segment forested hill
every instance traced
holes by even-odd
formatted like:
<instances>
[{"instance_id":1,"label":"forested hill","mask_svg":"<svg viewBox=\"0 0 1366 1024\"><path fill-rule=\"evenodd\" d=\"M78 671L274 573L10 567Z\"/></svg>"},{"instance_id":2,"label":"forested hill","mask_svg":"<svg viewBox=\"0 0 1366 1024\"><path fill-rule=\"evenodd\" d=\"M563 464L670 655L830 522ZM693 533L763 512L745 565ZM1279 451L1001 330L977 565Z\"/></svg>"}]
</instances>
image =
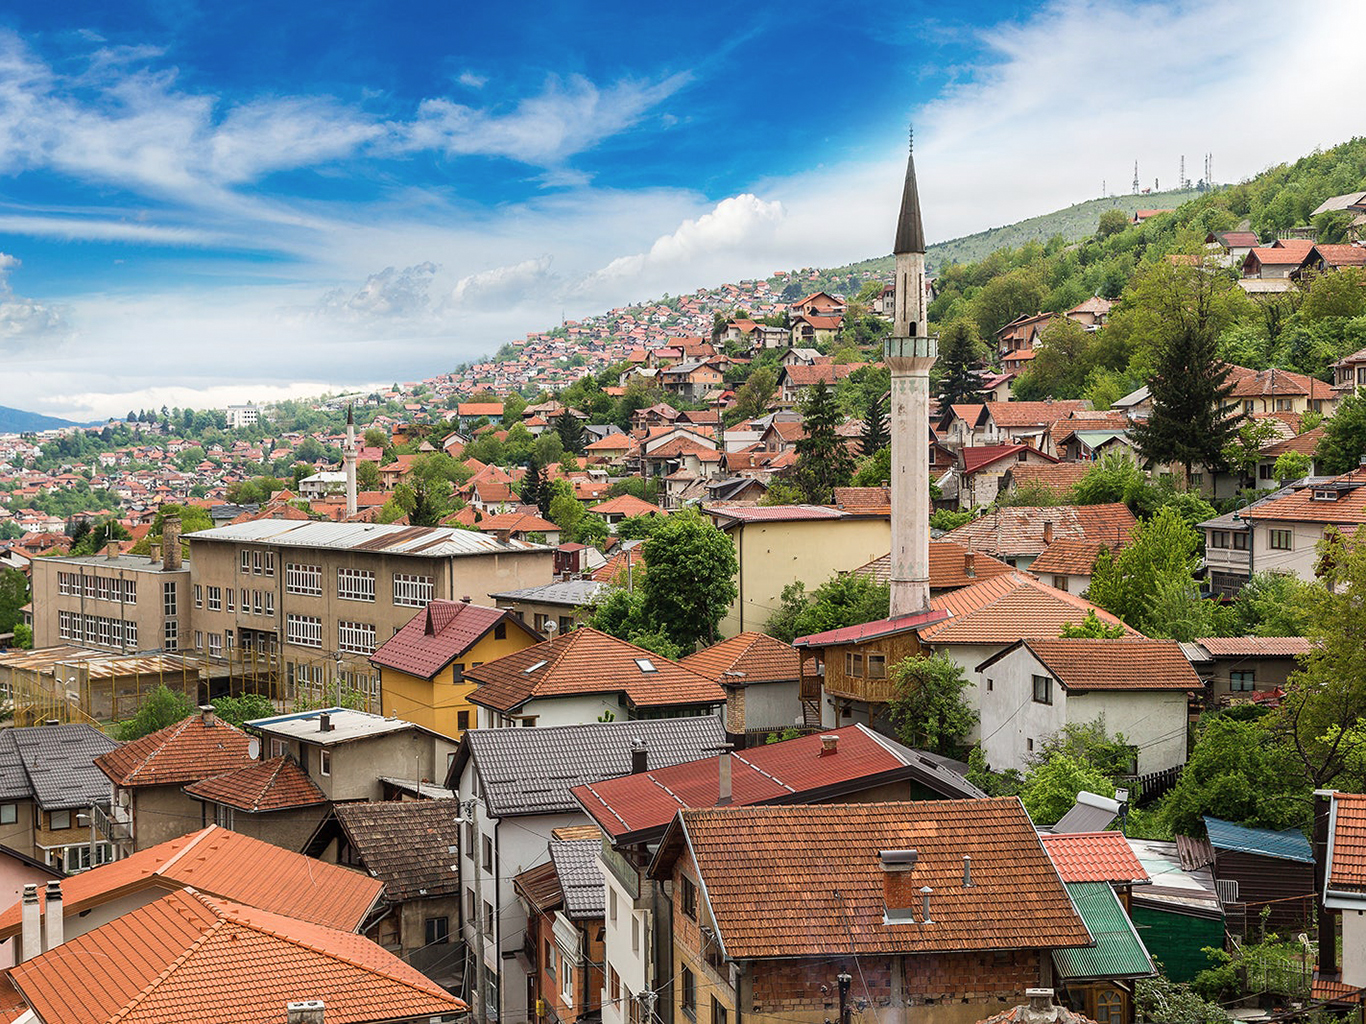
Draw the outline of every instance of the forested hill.
<instances>
[{"instance_id":1,"label":"forested hill","mask_svg":"<svg viewBox=\"0 0 1366 1024\"><path fill-rule=\"evenodd\" d=\"M0 406L0 433L19 433L64 428L78 425L71 421L4 406Z\"/></svg>"}]
</instances>

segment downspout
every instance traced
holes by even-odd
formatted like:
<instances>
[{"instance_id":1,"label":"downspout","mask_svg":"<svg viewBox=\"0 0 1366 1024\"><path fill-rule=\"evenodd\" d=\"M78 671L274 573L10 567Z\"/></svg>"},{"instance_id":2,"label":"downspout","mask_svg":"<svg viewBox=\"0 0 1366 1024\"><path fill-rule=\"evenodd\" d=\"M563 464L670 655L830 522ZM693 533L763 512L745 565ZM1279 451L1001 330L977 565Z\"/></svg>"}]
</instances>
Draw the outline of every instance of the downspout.
<instances>
[{"instance_id":1,"label":"downspout","mask_svg":"<svg viewBox=\"0 0 1366 1024\"><path fill-rule=\"evenodd\" d=\"M744 617L745 605L744 586L743 545L744 530L743 523L738 528L738 565L739 599L739 633L745 632Z\"/></svg>"}]
</instances>

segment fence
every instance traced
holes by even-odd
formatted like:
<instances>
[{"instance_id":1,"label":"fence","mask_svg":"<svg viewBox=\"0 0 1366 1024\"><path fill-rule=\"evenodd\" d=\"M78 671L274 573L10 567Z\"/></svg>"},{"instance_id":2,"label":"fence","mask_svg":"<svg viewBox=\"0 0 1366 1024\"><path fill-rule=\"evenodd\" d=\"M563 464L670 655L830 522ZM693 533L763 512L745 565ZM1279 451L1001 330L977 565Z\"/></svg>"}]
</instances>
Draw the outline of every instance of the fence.
<instances>
[{"instance_id":1,"label":"fence","mask_svg":"<svg viewBox=\"0 0 1366 1024\"><path fill-rule=\"evenodd\" d=\"M1131 791L1130 804L1134 807L1144 807L1175 788L1181 776L1183 766L1179 765L1164 770L1135 777L1130 784Z\"/></svg>"}]
</instances>

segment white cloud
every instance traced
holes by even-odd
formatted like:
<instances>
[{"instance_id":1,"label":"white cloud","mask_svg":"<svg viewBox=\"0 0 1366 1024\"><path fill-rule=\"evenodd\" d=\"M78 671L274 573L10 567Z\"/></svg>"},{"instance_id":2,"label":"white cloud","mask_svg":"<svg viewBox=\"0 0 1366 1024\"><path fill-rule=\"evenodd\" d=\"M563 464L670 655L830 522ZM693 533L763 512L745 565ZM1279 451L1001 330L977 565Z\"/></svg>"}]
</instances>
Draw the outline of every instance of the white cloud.
<instances>
[{"instance_id":1,"label":"white cloud","mask_svg":"<svg viewBox=\"0 0 1366 1024\"><path fill-rule=\"evenodd\" d=\"M321 311L345 320L360 321L402 320L424 317L430 310L429 287L438 267L430 261L399 269L390 266L378 273L371 275L357 291L347 294L343 289L335 289L324 296L320 304Z\"/></svg>"},{"instance_id":2,"label":"white cloud","mask_svg":"<svg viewBox=\"0 0 1366 1024\"><path fill-rule=\"evenodd\" d=\"M481 89L488 83L489 79L487 76L477 74L468 70L461 73L456 80L460 85L474 89Z\"/></svg>"},{"instance_id":3,"label":"white cloud","mask_svg":"<svg viewBox=\"0 0 1366 1024\"><path fill-rule=\"evenodd\" d=\"M53 307L29 298L16 295L9 281L9 274L21 265L21 260L0 251L0 353L12 357L18 351L40 345L48 346L65 338L69 332L69 326L59 311Z\"/></svg>"},{"instance_id":4,"label":"white cloud","mask_svg":"<svg viewBox=\"0 0 1366 1024\"><path fill-rule=\"evenodd\" d=\"M447 299L447 307L493 307L524 304L529 301L542 301L556 292L556 282L551 272L552 256L547 255L471 274L461 278L450 292Z\"/></svg>"}]
</instances>

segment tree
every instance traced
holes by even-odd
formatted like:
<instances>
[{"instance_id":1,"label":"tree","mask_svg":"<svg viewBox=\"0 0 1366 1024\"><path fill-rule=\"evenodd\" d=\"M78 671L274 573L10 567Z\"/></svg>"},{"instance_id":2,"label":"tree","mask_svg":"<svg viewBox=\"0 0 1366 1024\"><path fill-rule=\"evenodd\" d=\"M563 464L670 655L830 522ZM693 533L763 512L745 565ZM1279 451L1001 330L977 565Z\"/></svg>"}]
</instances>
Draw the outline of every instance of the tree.
<instances>
[{"instance_id":1,"label":"tree","mask_svg":"<svg viewBox=\"0 0 1366 1024\"><path fill-rule=\"evenodd\" d=\"M383 429L376 427L370 427L363 432L362 439L363 444L367 447L376 448L381 450L389 446L389 436Z\"/></svg>"},{"instance_id":2,"label":"tree","mask_svg":"<svg viewBox=\"0 0 1366 1024\"><path fill-rule=\"evenodd\" d=\"M620 540L641 539L651 536L663 521L664 517L657 513L647 512L640 515L625 517L617 523L615 533Z\"/></svg>"},{"instance_id":3,"label":"tree","mask_svg":"<svg viewBox=\"0 0 1366 1024\"><path fill-rule=\"evenodd\" d=\"M452 486L449 480L433 479L410 472L408 478L396 487L392 497L381 514L381 522L392 522L403 515L407 515L408 525L430 527L435 526L452 511ZM388 517L394 510L399 514Z\"/></svg>"},{"instance_id":4,"label":"tree","mask_svg":"<svg viewBox=\"0 0 1366 1024\"><path fill-rule=\"evenodd\" d=\"M525 474L522 481L520 496L522 503L536 505L540 513L543 517L549 514L549 495L546 489L544 471L538 458L533 454L528 461Z\"/></svg>"},{"instance_id":5,"label":"tree","mask_svg":"<svg viewBox=\"0 0 1366 1024\"><path fill-rule=\"evenodd\" d=\"M1068 622L1063 623L1060 635L1064 638L1078 638L1115 639L1124 636L1125 632L1123 625L1115 625L1107 623L1100 619L1093 608L1087 611L1086 618L1079 624Z\"/></svg>"},{"instance_id":6,"label":"tree","mask_svg":"<svg viewBox=\"0 0 1366 1024\"><path fill-rule=\"evenodd\" d=\"M888 707L888 714L902 741L911 747L950 757L960 757L967 751L963 740L978 720L978 713L962 696L968 682L961 667L944 653L934 655L907 657L897 664L894 671L895 694Z\"/></svg>"},{"instance_id":7,"label":"tree","mask_svg":"<svg viewBox=\"0 0 1366 1024\"><path fill-rule=\"evenodd\" d=\"M981 401L978 367L985 350L973 322L965 318L957 318L940 329L938 362L940 371L938 391L942 408L954 404L973 403Z\"/></svg>"},{"instance_id":8,"label":"tree","mask_svg":"<svg viewBox=\"0 0 1366 1024\"><path fill-rule=\"evenodd\" d=\"M887 413L880 395L869 403L864 416L861 438L861 453L865 456L869 456L890 445L890 437Z\"/></svg>"},{"instance_id":9,"label":"tree","mask_svg":"<svg viewBox=\"0 0 1366 1024\"><path fill-rule=\"evenodd\" d=\"M1303 636L1309 627L1309 611L1314 595L1313 591L1322 584L1308 584L1291 575L1277 572L1254 573L1238 592L1237 598L1230 609L1223 632L1229 635L1286 636Z\"/></svg>"},{"instance_id":10,"label":"tree","mask_svg":"<svg viewBox=\"0 0 1366 1024\"><path fill-rule=\"evenodd\" d=\"M1096 562L1087 594L1088 599L1115 615L1132 627L1148 635L1162 635L1149 631L1161 625L1152 606L1152 598L1170 583L1190 591L1194 589L1194 573L1198 565L1199 536L1173 509L1164 507L1151 519L1136 526L1130 544L1114 556L1104 548Z\"/></svg>"},{"instance_id":11,"label":"tree","mask_svg":"<svg viewBox=\"0 0 1366 1024\"><path fill-rule=\"evenodd\" d=\"M1146 459L1153 462L1182 464L1189 481L1193 465L1221 466L1225 449L1243 416L1229 411L1235 381L1230 379L1231 367L1218 357L1218 335L1233 319L1228 289L1241 292L1228 277L1216 273L1213 267L1176 265L1164 260L1155 266L1134 290L1134 302L1143 306L1147 316L1142 324L1152 347L1153 373L1148 381L1153 403L1148 419L1133 426L1130 435Z\"/></svg>"},{"instance_id":12,"label":"tree","mask_svg":"<svg viewBox=\"0 0 1366 1024\"><path fill-rule=\"evenodd\" d=\"M573 539L578 543L597 546L603 544L610 535L610 528L604 517L598 514L585 512L577 523L574 530Z\"/></svg>"},{"instance_id":13,"label":"tree","mask_svg":"<svg viewBox=\"0 0 1366 1024\"><path fill-rule=\"evenodd\" d=\"M215 714L225 722L239 728L243 727L246 722L275 715L277 711L273 701L268 697L262 694L245 693L237 697L228 696L216 698L213 702Z\"/></svg>"},{"instance_id":14,"label":"tree","mask_svg":"<svg viewBox=\"0 0 1366 1024\"><path fill-rule=\"evenodd\" d=\"M1110 209L1102 212L1099 218L1096 234L1097 238L1104 239L1124 231L1130 226L1130 220L1123 210L1117 209Z\"/></svg>"},{"instance_id":15,"label":"tree","mask_svg":"<svg viewBox=\"0 0 1366 1024\"><path fill-rule=\"evenodd\" d=\"M1022 400L1040 400L1050 398L1072 399L1084 396L1091 371L1099 366L1105 349L1102 334L1089 332L1079 323L1066 317L1059 316L1052 319L1042 330L1040 347L1035 350L1035 356L1012 386L1012 397Z\"/></svg>"},{"instance_id":16,"label":"tree","mask_svg":"<svg viewBox=\"0 0 1366 1024\"><path fill-rule=\"evenodd\" d=\"M1320 472L1331 475L1346 473L1358 467L1362 454L1366 452L1366 394L1360 390L1340 400L1333 416L1326 421L1323 435L1320 439L1315 452L1315 459Z\"/></svg>"},{"instance_id":17,"label":"tree","mask_svg":"<svg viewBox=\"0 0 1366 1024\"><path fill-rule=\"evenodd\" d=\"M13 632L13 647L17 649L32 649L33 643L33 634L32 627L25 623L20 622L15 624Z\"/></svg>"},{"instance_id":18,"label":"tree","mask_svg":"<svg viewBox=\"0 0 1366 1024\"><path fill-rule=\"evenodd\" d=\"M583 425L578 418L570 409L566 408L554 421L554 430L559 437L565 451L578 455L584 453L585 441Z\"/></svg>"},{"instance_id":19,"label":"tree","mask_svg":"<svg viewBox=\"0 0 1366 1024\"><path fill-rule=\"evenodd\" d=\"M1069 496L1072 503L1089 505L1123 502L1136 514L1145 511L1145 493L1148 489L1147 478L1134 460L1122 452L1115 451L1104 455L1091 466L1081 480L1074 485Z\"/></svg>"},{"instance_id":20,"label":"tree","mask_svg":"<svg viewBox=\"0 0 1366 1024\"><path fill-rule=\"evenodd\" d=\"M838 408L824 380L820 380L809 388L801 406L805 435L797 440L795 447L797 459L794 469L794 481L809 503L826 504L833 501L833 487L848 486L853 476L854 462L845 439L837 434L836 429L842 421Z\"/></svg>"},{"instance_id":21,"label":"tree","mask_svg":"<svg viewBox=\"0 0 1366 1024\"><path fill-rule=\"evenodd\" d=\"M733 541L698 510L689 508L669 515L643 545L644 560L650 568L643 586L643 608L649 622L684 650L691 650L699 640L715 641L719 624L739 592L734 580L739 567Z\"/></svg>"},{"instance_id":22,"label":"tree","mask_svg":"<svg viewBox=\"0 0 1366 1024\"><path fill-rule=\"evenodd\" d=\"M3 568L0 572L0 633L15 631L16 627L22 624L22 607L29 602L29 585L27 576L17 569Z\"/></svg>"},{"instance_id":23,"label":"tree","mask_svg":"<svg viewBox=\"0 0 1366 1024\"><path fill-rule=\"evenodd\" d=\"M1225 446L1221 457L1229 469L1239 474L1241 486L1254 486L1257 478L1258 466L1263 458L1262 449L1280 437L1276 424L1268 420L1248 420L1243 423Z\"/></svg>"},{"instance_id":24,"label":"tree","mask_svg":"<svg viewBox=\"0 0 1366 1024\"><path fill-rule=\"evenodd\" d=\"M123 742L134 740L180 721L196 712L196 707L183 692L170 689L163 683L145 695L134 717L118 724L115 728L115 738Z\"/></svg>"},{"instance_id":25,"label":"tree","mask_svg":"<svg viewBox=\"0 0 1366 1024\"><path fill-rule=\"evenodd\" d=\"M1055 753L1030 769L1026 774L1021 799L1032 820L1037 824L1048 825L1056 823L1075 803L1078 793L1084 791L1112 798L1116 788L1102 771L1065 753Z\"/></svg>"},{"instance_id":26,"label":"tree","mask_svg":"<svg viewBox=\"0 0 1366 1024\"><path fill-rule=\"evenodd\" d=\"M765 625L765 633L789 643L797 637L886 618L889 613L890 587L886 584L879 584L869 576L847 573L833 576L809 594L800 580L785 586L781 594L779 607Z\"/></svg>"},{"instance_id":27,"label":"tree","mask_svg":"<svg viewBox=\"0 0 1366 1024\"><path fill-rule=\"evenodd\" d=\"M1301 452L1293 450L1287 450L1277 457L1272 469L1273 477L1283 486L1302 478L1309 472L1312 462L1309 456Z\"/></svg>"},{"instance_id":28,"label":"tree","mask_svg":"<svg viewBox=\"0 0 1366 1024\"><path fill-rule=\"evenodd\" d=\"M572 487L567 480L561 478L550 482L544 491L550 495L548 503L548 518L560 526L563 531L572 532L585 513L584 505L574 496Z\"/></svg>"},{"instance_id":29,"label":"tree","mask_svg":"<svg viewBox=\"0 0 1366 1024\"><path fill-rule=\"evenodd\" d=\"M745 383L736 391L733 412L735 423L763 416L776 391L776 375L769 366L758 366L753 369Z\"/></svg>"},{"instance_id":30,"label":"tree","mask_svg":"<svg viewBox=\"0 0 1366 1024\"><path fill-rule=\"evenodd\" d=\"M382 482L378 464L372 461L366 460L357 462L356 474L358 490L367 491L381 490Z\"/></svg>"},{"instance_id":31,"label":"tree","mask_svg":"<svg viewBox=\"0 0 1366 1024\"><path fill-rule=\"evenodd\" d=\"M758 505L766 507L799 504L803 501L803 495L794 485L782 479L772 479L766 491L758 501Z\"/></svg>"}]
</instances>

